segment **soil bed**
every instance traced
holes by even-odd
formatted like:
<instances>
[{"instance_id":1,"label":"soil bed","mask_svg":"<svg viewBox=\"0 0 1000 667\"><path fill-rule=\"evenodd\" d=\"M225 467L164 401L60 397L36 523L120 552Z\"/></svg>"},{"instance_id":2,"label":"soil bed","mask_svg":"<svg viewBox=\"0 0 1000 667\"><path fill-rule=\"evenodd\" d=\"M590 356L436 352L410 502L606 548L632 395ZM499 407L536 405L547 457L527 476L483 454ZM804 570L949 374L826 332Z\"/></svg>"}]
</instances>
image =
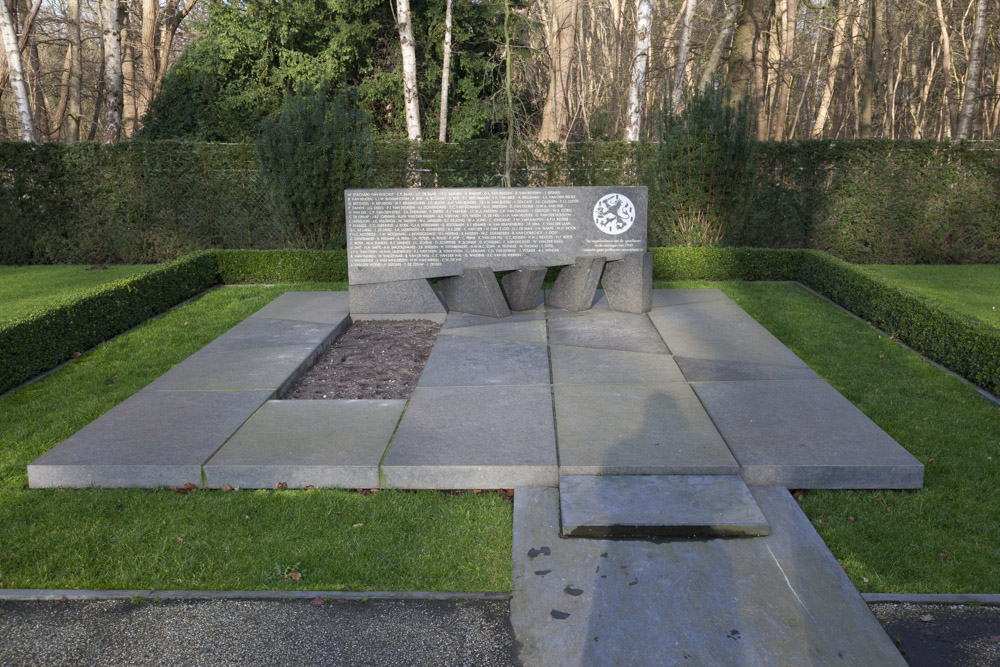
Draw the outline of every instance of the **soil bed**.
<instances>
[{"instance_id":1,"label":"soil bed","mask_svg":"<svg viewBox=\"0 0 1000 667\"><path fill-rule=\"evenodd\" d=\"M283 399L405 399L409 397L420 376L440 329L440 324L427 320L362 320L354 323L284 394Z\"/></svg>"}]
</instances>

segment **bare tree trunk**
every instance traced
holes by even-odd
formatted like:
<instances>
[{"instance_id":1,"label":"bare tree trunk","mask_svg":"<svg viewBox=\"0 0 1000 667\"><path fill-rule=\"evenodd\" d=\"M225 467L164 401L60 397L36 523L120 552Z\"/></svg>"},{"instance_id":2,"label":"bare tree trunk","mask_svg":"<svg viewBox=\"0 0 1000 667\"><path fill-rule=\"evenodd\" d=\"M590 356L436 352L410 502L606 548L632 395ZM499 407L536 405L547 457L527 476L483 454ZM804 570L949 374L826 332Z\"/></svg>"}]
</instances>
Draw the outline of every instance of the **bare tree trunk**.
<instances>
[{"instance_id":1,"label":"bare tree trunk","mask_svg":"<svg viewBox=\"0 0 1000 667\"><path fill-rule=\"evenodd\" d=\"M854 4L851 0L838 0L837 5L837 13L834 28L832 35L827 77L817 115L810 136L814 138L822 138L835 88L838 69L845 40L848 19Z\"/></svg>"},{"instance_id":2,"label":"bare tree trunk","mask_svg":"<svg viewBox=\"0 0 1000 667\"><path fill-rule=\"evenodd\" d=\"M35 0L23 22L21 35L16 41L19 54L23 52L26 47L42 3L41 0ZM8 80L9 72L8 61L4 58L0 58L0 91L1 93ZM13 13L11 13L10 18L16 36L16 24ZM23 77L23 58L21 72ZM13 8L7 7L13 12Z\"/></svg>"},{"instance_id":3,"label":"bare tree trunk","mask_svg":"<svg viewBox=\"0 0 1000 667\"><path fill-rule=\"evenodd\" d=\"M71 56L70 73L68 87L67 121L65 125L65 141L69 143L79 141L82 116L81 96L82 80L81 0L68 0L67 7L67 32Z\"/></svg>"},{"instance_id":4,"label":"bare tree trunk","mask_svg":"<svg viewBox=\"0 0 1000 667\"><path fill-rule=\"evenodd\" d=\"M680 35L677 50L677 60L673 80L673 87L671 101L673 110L679 109L683 94L685 73L687 69L690 49L690 39L694 17L694 12L697 0L686 0L684 17L682 22Z\"/></svg>"},{"instance_id":5,"label":"bare tree trunk","mask_svg":"<svg viewBox=\"0 0 1000 667\"><path fill-rule=\"evenodd\" d=\"M573 63L575 56L575 19L578 8L578 0L551 0L551 16L549 29L550 71L548 90L543 109L541 126L538 137L539 141L562 141L566 138L569 128L569 87Z\"/></svg>"},{"instance_id":6,"label":"bare tree trunk","mask_svg":"<svg viewBox=\"0 0 1000 667\"><path fill-rule=\"evenodd\" d=\"M782 14L781 31L780 65L778 75L775 110L771 125L771 138L776 141L784 140L791 86L794 76L794 50L796 34L797 6L798 0L787 0L785 10Z\"/></svg>"},{"instance_id":7,"label":"bare tree trunk","mask_svg":"<svg viewBox=\"0 0 1000 667\"><path fill-rule=\"evenodd\" d=\"M942 53L945 72L943 98L948 112L947 116L948 122L945 131L945 136L950 138L955 133L957 122L957 106L952 94L954 74L954 64L952 56L949 33L941 2L941 0L935 0L935 4L940 28Z\"/></svg>"},{"instance_id":8,"label":"bare tree trunk","mask_svg":"<svg viewBox=\"0 0 1000 667\"><path fill-rule=\"evenodd\" d=\"M157 84L156 41L159 4L159 0L142 0L140 51L142 78L141 92L137 92L136 117L142 119L155 93Z\"/></svg>"},{"instance_id":9,"label":"bare tree trunk","mask_svg":"<svg viewBox=\"0 0 1000 667\"><path fill-rule=\"evenodd\" d=\"M160 22L159 55L156 59L155 87L153 93L150 97L150 102L160 90L165 73L169 65L173 42L177 30L180 24L197 3L197 0L187 0L183 7L179 7L179 0L166 0L160 16Z\"/></svg>"},{"instance_id":10,"label":"bare tree trunk","mask_svg":"<svg viewBox=\"0 0 1000 667\"><path fill-rule=\"evenodd\" d=\"M871 138L873 133L873 109L877 76L877 66L882 54L882 34L884 27L884 0L869 0L869 33L867 43L865 76L862 89L862 98L860 116L860 137L865 138Z\"/></svg>"},{"instance_id":11,"label":"bare tree trunk","mask_svg":"<svg viewBox=\"0 0 1000 667\"><path fill-rule=\"evenodd\" d=\"M50 120L50 128L47 139L51 141L58 140L66 114L68 103L70 79L72 72L72 46L67 46L60 83L60 94L55 113Z\"/></svg>"},{"instance_id":12,"label":"bare tree trunk","mask_svg":"<svg viewBox=\"0 0 1000 667\"><path fill-rule=\"evenodd\" d=\"M104 105L103 114L104 126L101 138L102 143L115 143L121 139L123 99L121 25L118 0L101 0L102 26L102 39L104 46L105 69L104 76Z\"/></svg>"},{"instance_id":13,"label":"bare tree trunk","mask_svg":"<svg viewBox=\"0 0 1000 667\"><path fill-rule=\"evenodd\" d=\"M626 141L638 141L640 134L640 121L642 113L642 103L645 97L646 77L648 68L652 15L652 0L638 0L634 48L631 72L631 81L629 91L629 104L627 116ZM693 4L694 0L688 1Z\"/></svg>"},{"instance_id":14,"label":"bare tree trunk","mask_svg":"<svg viewBox=\"0 0 1000 667\"><path fill-rule=\"evenodd\" d=\"M738 17L728 62L728 87L731 91L733 103L739 103L749 95L758 106L758 114L766 102L763 97L766 91L764 87L766 63L768 26L770 22L771 8L773 0L744 0L741 10Z\"/></svg>"},{"instance_id":15,"label":"bare tree trunk","mask_svg":"<svg viewBox=\"0 0 1000 667\"><path fill-rule=\"evenodd\" d=\"M397 0L397 24L402 54L405 113L408 138L412 141L418 141L422 139L420 123L419 104L415 50L415 44L411 19L409 0Z\"/></svg>"},{"instance_id":16,"label":"bare tree trunk","mask_svg":"<svg viewBox=\"0 0 1000 667\"><path fill-rule=\"evenodd\" d=\"M932 43L930 49L930 62L924 84L921 90L919 105L914 119L915 123L913 138L918 139L923 138L923 127L930 93L937 65L938 58L940 51L935 48L936 45Z\"/></svg>"},{"instance_id":17,"label":"bare tree trunk","mask_svg":"<svg viewBox=\"0 0 1000 667\"><path fill-rule=\"evenodd\" d=\"M813 51L808 71L802 89L802 93L800 96L788 135L788 139L794 139L802 109L805 103L809 98L811 89L810 87L815 70L815 66L820 42L819 34L813 44Z\"/></svg>"},{"instance_id":18,"label":"bare tree trunk","mask_svg":"<svg viewBox=\"0 0 1000 667\"><path fill-rule=\"evenodd\" d=\"M984 46L986 29L986 10L987 0L978 0L977 9L973 32L973 38L968 67L964 95L957 128L956 138L962 140L970 139L972 122L982 71Z\"/></svg>"},{"instance_id":19,"label":"bare tree trunk","mask_svg":"<svg viewBox=\"0 0 1000 667\"><path fill-rule=\"evenodd\" d=\"M443 55L439 125L439 139L442 143L446 141L447 131L448 103L449 80L450 76L452 43L452 0L446 0L445 31L443 45Z\"/></svg>"},{"instance_id":20,"label":"bare tree trunk","mask_svg":"<svg viewBox=\"0 0 1000 667\"><path fill-rule=\"evenodd\" d=\"M28 75L27 79L33 112L33 119L37 136L40 140L49 135L49 104L40 80L42 69L36 40L33 36L29 41L28 56Z\"/></svg>"},{"instance_id":21,"label":"bare tree trunk","mask_svg":"<svg viewBox=\"0 0 1000 667\"><path fill-rule=\"evenodd\" d=\"M37 141L27 90L25 83L20 49L11 11L5 0L0 0L0 35L2 39L7 65L11 87L14 95L21 140L32 142Z\"/></svg>"},{"instance_id":22,"label":"bare tree trunk","mask_svg":"<svg viewBox=\"0 0 1000 667\"><path fill-rule=\"evenodd\" d=\"M736 14L739 7L739 0L723 0L723 2L732 3L726 5L722 24L707 61L703 69L698 85L700 89L706 89L712 85L724 49L728 44L733 31Z\"/></svg>"}]
</instances>

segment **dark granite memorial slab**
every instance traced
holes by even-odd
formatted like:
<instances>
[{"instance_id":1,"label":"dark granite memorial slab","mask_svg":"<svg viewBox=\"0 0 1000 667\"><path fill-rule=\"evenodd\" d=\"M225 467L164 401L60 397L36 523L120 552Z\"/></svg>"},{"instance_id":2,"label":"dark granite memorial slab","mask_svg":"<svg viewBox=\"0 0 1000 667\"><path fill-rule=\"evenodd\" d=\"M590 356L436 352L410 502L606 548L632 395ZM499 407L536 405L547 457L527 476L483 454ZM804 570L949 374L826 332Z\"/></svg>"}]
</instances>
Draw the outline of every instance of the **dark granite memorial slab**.
<instances>
[{"instance_id":1,"label":"dark granite memorial slab","mask_svg":"<svg viewBox=\"0 0 1000 667\"><path fill-rule=\"evenodd\" d=\"M612 309L620 312L637 313L646 313L652 309L652 279L653 259L652 252L629 254L623 259L609 262L605 265L601 281L607 298Z\"/></svg>"},{"instance_id":2,"label":"dark granite memorial slab","mask_svg":"<svg viewBox=\"0 0 1000 667\"><path fill-rule=\"evenodd\" d=\"M584 258L577 258L574 265L564 267L547 296L545 302L547 306L570 311L579 311L588 310L592 306L605 264L605 258Z\"/></svg>"},{"instance_id":3,"label":"dark granite memorial slab","mask_svg":"<svg viewBox=\"0 0 1000 667\"><path fill-rule=\"evenodd\" d=\"M540 292L547 272L547 267L525 267L506 274L501 278L500 284L511 310L518 311L526 311L534 309L538 304Z\"/></svg>"},{"instance_id":4,"label":"dark granite memorial slab","mask_svg":"<svg viewBox=\"0 0 1000 667\"><path fill-rule=\"evenodd\" d=\"M551 188L377 189L345 191L349 281L353 285L461 275L465 269L474 268L508 271L527 266L555 266L572 264L578 257L603 257L613 261L646 249L647 192L645 187L573 187Z\"/></svg>"},{"instance_id":5,"label":"dark granite memorial slab","mask_svg":"<svg viewBox=\"0 0 1000 667\"><path fill-rule=\"evenodd\" d=\"M493 318L508 317L511 313L492 269L465 269L462 275L445 278L438 281L446 305L449 311L481 315Z\"/></svg>"},{"instance_id":6,"label":"dark granite memorial slab","mask_svg":"<svg viewBox=\"0 0 1000 667\"><path fill-rule=\"evenodd\" d=\"M437 293L425 278L370 284L352 284L349 287L350 309L352 314L407 313L446 313L446 308Z\"/></svg>"}]
</instances>

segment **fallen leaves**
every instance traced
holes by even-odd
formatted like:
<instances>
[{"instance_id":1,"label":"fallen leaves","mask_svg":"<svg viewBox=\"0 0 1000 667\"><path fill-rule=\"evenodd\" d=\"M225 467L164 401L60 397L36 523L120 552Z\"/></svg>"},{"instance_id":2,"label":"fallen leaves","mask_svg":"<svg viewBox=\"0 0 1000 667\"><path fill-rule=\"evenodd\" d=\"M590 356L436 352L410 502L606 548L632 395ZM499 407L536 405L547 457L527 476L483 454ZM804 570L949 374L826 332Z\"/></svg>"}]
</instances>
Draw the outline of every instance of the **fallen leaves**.
<instances>
[{"instance_id":1,"label":"fallen leaves","mask_svg":"<svg viewBox=\"0 0 1000 667\"><path fill-rule=\"evenodd\" d=\"M197 489L197 486L189 482L178 488L173 486L169 487L171 491L179 493L188 493L193 491Z\"/></svg>"},{"instance_id":2,"label":"fallen leaves","mask_svg":"<svg viewBox=\"0 0 1000 667\"><path fill-rule=\"evenodd\" d=\"M233 491L233 487L228 484L227 484L222 487L222 491L227 493Z\"/></svg>"},{"instance_id":3,"label":"fallen leaves","mask_svg":"<svg viewBox=\"0 0 1000 667\"><path fill-rule=\"evenodd\" d=\"M311 600L311 605L317 607L322 606L326 603L325 602L321 597L318 596Z\"/></svg>"},{"instance_id":4,"label":"fallen leaves","mask_svg":"<svg viewBox=\"0 0 1000 667\"><path fill-rule=\"evenodd\" d=\"M302 574L296 571L292 571L284 574L284 579L287 579L295 581L300 581L302 578Z\"/></svg>"},{"instance_id":5,"label":"fallen leaves","mask_svg":"<svg viewBox=\"0 0 1000 667\"><path fill-rule=\"evenodd\" d=\"M924 614L919 617L920 622L929 623L935 621L934 617L930 614Z\"/></svg>"},{"instance_id":6,"label":"fallen leaves","mask_svg":"<svg viewBox=\"0 0 1000 667\"><path fill-rule=\"evenodd\" d=\"M288 487L287 482L277 482L273 488L273 490L286 490Z\"/></svg>"}]
</instances>

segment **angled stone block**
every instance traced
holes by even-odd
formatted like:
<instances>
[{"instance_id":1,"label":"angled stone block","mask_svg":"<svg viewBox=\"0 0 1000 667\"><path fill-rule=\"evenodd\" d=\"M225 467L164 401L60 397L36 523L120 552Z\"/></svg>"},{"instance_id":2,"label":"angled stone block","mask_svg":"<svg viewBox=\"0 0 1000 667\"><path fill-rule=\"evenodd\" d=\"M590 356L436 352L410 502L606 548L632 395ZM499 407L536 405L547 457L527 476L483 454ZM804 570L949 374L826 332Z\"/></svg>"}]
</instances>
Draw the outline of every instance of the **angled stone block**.
<instances>
[{"instance_id":1,"label":"angled stone block","mask_svg":"<svg viewBox=\"0 0 1000 667\"><path fill-rule=\"evenodd\" d=\"M605 265L601 281L612 310L631 313L646 313L652 309L652 281L653 255L649 252L627 254L624 259L609 262Z\"/></svg>"},{"instance_id":2,"label":"angled stone block","mask_svg":"<svg viewBox=\"0 0 1000 667\"><path fill-rule=\"evenodd\" d=\"M492 270L487 268L465 269L462 275L440 279L438 283L449 311L476 314L494 318L508 317L511 313L503 294Z\"/></svg>"},{"instance_id":3,"label":"angled stone block","mask_svg":"<svg viewBox=\"0 0 1000 667\"><path fill-rule=\"evenodd\" d=\"M303 292L288 292L284 293L255 313L251 317L283 320L288 320L332 324L339 324L349 312L349 297L347 291L307 291Z\"/></svg>"},{"instance_id":4,"label":"angled stone block","mask_svg":"<svg viewBox=\"0 0 1000 667\"><path fill-rule=\"evenodd\" d=\"M581 311L591 309L605 263L605 258L579 257L574 265L564 267L557 278L545 301L545 305L570 311Z\"/></svg>"},{"instance_id":5,"label":"angled stone block","mask_svg":"<svg viewBox=\"0 0 1000 667\"><path fill-rule=\"evenodd\" d=\"M560 503L563 534L576 537L672 537L761 536L769 534L768 523L746 485L738 475L693 475L597 476L560 476Z\"/></svg>"},{"instance_id":6,"label":"angled stone block","mask_svg":"<svg viewBox=\"0 0 1000 667\"><path fill-rule=\"evenodd\" d=\"M511 309L515 311L525 311L533 309L538 305L540 291L547 271L547 267L525 267L506 274L501 278L501 288Z\"/></svg>"},{"instance_id":7,"label":"angled stone block","mask_svg":"<svg viewBox=\"0 0 1000 667\"><path fill-rule=\"evenodd\" d=\"M437 293L425 278L416 279L376 283L352 284L349 288L350 309L352 313L367 314L398 313L446 313L446 308Z\"/></svg>"}]
</instances>

